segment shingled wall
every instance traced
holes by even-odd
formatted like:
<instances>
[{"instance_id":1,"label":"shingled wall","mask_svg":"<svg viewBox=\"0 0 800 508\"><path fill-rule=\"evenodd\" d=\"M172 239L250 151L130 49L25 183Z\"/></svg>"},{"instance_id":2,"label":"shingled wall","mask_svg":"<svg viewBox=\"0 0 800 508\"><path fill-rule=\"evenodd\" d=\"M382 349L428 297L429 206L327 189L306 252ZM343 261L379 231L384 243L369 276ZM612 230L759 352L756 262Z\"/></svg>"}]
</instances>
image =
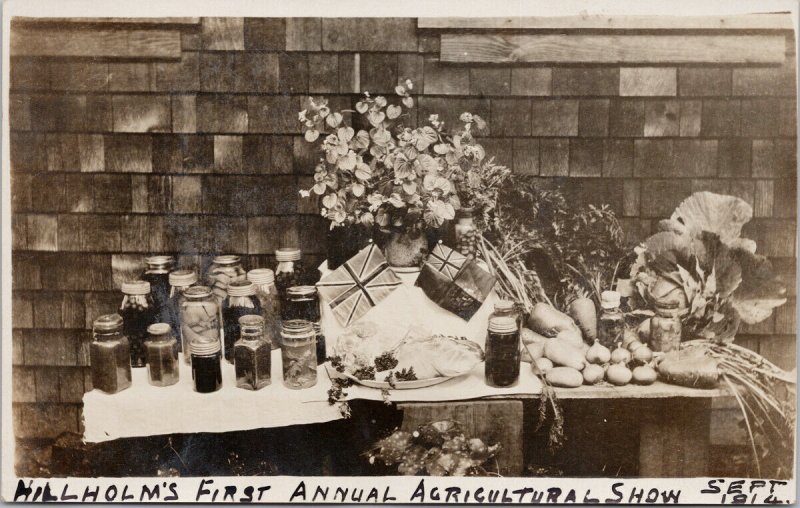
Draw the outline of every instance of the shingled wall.
<instances>
[{"instance_id":1,"label":"shingled wall","mask_svg":"<svg viewBox=\"0 0 800 508\"><path fill-rule=\"evenodd\" d=\"M298 186L308 184L316 155L300 135L297 113L308 94L329 96L336 105L349 106L361 91L390 94L400 77L414 80L421 119L434 111L450 122L466 109L490 120L486 150L519 173L557 179L575 200L611 204L632 238L642 238L683 199L698 189L738 195L753 205L756 217L745 232L786 276L793 297L765 323L744 330L738 340L785 367L794 367L795 316L796 142L794 40L788 35L786 64L775 66L480 65L440 64L438 34L417 28L416 19L272 19L204 18L195 23L165 25L180 36L180 58L12 56L10 101L13 251L13 335L13 378L14 428L18 439L50 439L65 431L81 431L81 395L92 387L87 367L91 320L117 308L121 273L137 266L148 253L175 253L192 263L200 253L244 254L247 267L273 265L272 251L282 245L298 245L317 262L323 256L325 226L311 205L298 197ZM89 30L93 25L37 24L25 30ZM106 30L129 30L128 24L108 24Z\"/></svg>"}]
</instances>

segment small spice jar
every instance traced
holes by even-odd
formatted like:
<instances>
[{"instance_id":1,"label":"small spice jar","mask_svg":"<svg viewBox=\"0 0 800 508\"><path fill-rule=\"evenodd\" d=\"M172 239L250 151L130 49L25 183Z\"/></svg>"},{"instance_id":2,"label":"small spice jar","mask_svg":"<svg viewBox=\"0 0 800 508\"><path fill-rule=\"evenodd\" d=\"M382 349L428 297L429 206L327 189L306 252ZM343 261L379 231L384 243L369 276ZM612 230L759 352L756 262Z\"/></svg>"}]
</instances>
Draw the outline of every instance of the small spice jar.
<instances>
[{"instance_id":1,"label":"small spice jar","mask_svg":"<svg viewBox=\"0 0 800 508\"><path fill-rule=\"evenodd\" d=\"M267 339L272 343L272 349L277 349L280 345L281 318L280 313L280 301L275 284L275 276L273 270L264 268L250 270L247 274L247 279L255 284L256 296L260 303L265 325L265 332Z\"/></svg>"},{"instance_id":2,"label":"small spice jar","mask_svg":"<svg viewBox=\"0 0 800 508\"><path fill-rule=\"evenodd\" d=\"M226 290L229 283L246 280L246 273L242 266L240 257L235 255L221 255L213 258L212 264L209 268L206 279L207 285L210 287L220 303L225 299L227 295Z\"/></svg>"},{"instance_id":3,"label":"small spice jar","mask_svg":"<svg viewBox=\"0 0 800 508\"><path fill-rule=\"evenodd\" d=\"M520 346L520 331L516 319L511 316L492 317L489 321L485 355L485 378L487 385L495 387L507 387L516 384L519 378L521 357Z\"/></svg>"},{"instance_id":4,"label":"small spice jar","mask_svg":"<svg viewBox=\"0 0 800 508\"><path fill-rule=\"evenodd\" d=\"M234 344L234 359L237 387L252 390L259 390L271 383L271 342L265 338L264 331L265 323L263 317L256 315L248 315L240 318L239 323L241 331L241 338Z\"/></svg>"},{"instance_id":5,"label":"small spice jar","mask_svg":"<svg viewBox=\"0 0 800 508\"><path fill-rule=\"evenodd\" d=\"M151 290L149 282L139 280L122 284L123 300L119 312L123 320L123 333L128 339L130 346L130 361L132 367L138 368L146 366L146 359L144 343L147 337L147 328L157 321L157 310L150 294Z\"/></svg>"},{"instance_id":6,"label":"small spice jar","mask_svg":"<svg viewBox=\"0 0 800 508\"><path fill-rule=\"evenodd\" d=\"M303 284L305 280L305 268L301 260L302 256L300 249L294 248L281 248L275 251L275 256L278 263L275 270L275 283L281 297L285 297L286 290L291 287Z\"/></svg>"},{"instance_id":7,"label":"small spice jar","mask_svg":"<svg viewBox=\"0 0 800 508\"><path fill-rule=\"evenodd\" d=\"M129 343L123 332L123 318L117 314L100 315L93 323L93 341L90 346L90 356L92 383L94 388L110 394L114 394L131 386L131 373Z\"/></svg>"},{"instance_id":8,"label":"small spice jar","mask_svg":"<svg viewBox=\"0 0 800 508\"><path fill-rule=\"evenodd\" d=\"M194 390L199 393L210 393L219 390L222 386L221 357L221 346L219 340L215 341L195 341L191 343L191 359Z\"/></svg>"},{"instance_id":9,"label":"small spice jar","mask_svg":"<svg viewBox=\"0 0 800 508\"><path fill-rule=\"evenodd\" d=\"M625 326L625 322L624 315L620 308L621 296L617 291L603 291L601 294L601 313L598 320L598 338L600 343L604 346L610 349L614 349L616 344L622 340Z\"/></svg>"},{"instance_id":10,"label":"small spice jar","mask_svg":"<svg viewBox=\"0 0 800 508\"><path fill-rule=\"evenodd\" d=\"M660 305L656 305L656 315L651 318L650 346L653 351L658 352L667 352L678 349L680 345L682 333L682 325L680 317L680 309L679 304L670 302Z\"/></svg>"},{"instance_id":11,"label":"small spice jar","mask_svg":"<svg viewBox=\"0 0 800 508\"><path fill-rule=\"evenodd\" d=\"M256 291L253 283L247 280L238 280L230 283L227 288L227 296L222 305L224 356L229 362L233 362L233 345L240 335L239 318L246 315L261 315L261 309L260 303L255 295Z\"/></svg>"},{"instance_id":12,"label":"small spice jar","mask_svg":"<svg viewBox=\"0 0 800 508\"><path fill-rule=\"evenodd\" d=\"M315 344L315 333L311 322L303 320L289 320L282 323L282 343L281 350L283 370L283 382L286 387L292 389L304 389L315 385L317 381L317 362Z\"/></svg>"},{"instance_id":13,"label":"small spice jar","mask_svg":"<svg viewBox=\"0 0 800 508\"><path fill-rule=\"evenodd\" d=\"M170 291L169 273L173 269L175 261L172 256L164 255L145 257L146 268L140 279L150 283L151 292L151 296L157 310L157 320L164 322L168 322L168 303Z\"/></svg>"},{"instance_id":14,"label":"small spice jar","mask_svg":"<svg viewBox=\"0 0 800 508\"><path fill-rule=\"evenodd\" d=\"M183 344L185 363L191 363L191 343L196 342L220 342L220 322L219 317L220 313L219 306L209 287L205 286L192 286L183 291L180 306L181 333Z\"/></svg>"},{"instance_id":15,"label":"small spice jar","mask_svg":"<svg viewBox=\"0 0 800 508\"><path fill-rule=\"evenodd\" d=\"M177 351L182 351L187 358L190 355L189 350L184 345L182 335L180 315L181 307L181 301L183 298L183 291L197 283L197 274L192 270L177 270L169 274L170 291L167 306L167 314L164 322L170 325L171 329L177 334Z\"/></svg>"},{"instance_id":16,"label":"small spice jar","mask_svg":"<svg viewBox=\"0 0 800 508\"><path fill-rule=\"evenodd\" d=\"M175 338L170 327L167 323L156 323L148 327L149 339L145 342L148 376L150 384L156 386L168 386L177 383L179 379L179 365Z\"/></svg>"}]
</instances>

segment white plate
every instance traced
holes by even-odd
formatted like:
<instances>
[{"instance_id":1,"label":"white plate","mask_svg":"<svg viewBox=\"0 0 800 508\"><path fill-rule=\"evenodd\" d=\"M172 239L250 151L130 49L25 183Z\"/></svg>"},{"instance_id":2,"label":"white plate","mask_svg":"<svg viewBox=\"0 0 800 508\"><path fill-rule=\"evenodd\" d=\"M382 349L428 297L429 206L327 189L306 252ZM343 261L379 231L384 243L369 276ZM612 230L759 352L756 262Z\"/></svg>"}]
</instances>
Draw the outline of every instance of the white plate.
<instances>
[{"instance_id":1,"label":"white plate","mask_svg":"<svg viewBox=\"0 0 800 508\"><path fill-rule=\"evenodd\" d=\"M344 376L358 384L366 387L380 389L398 389L402 390L411 389L423 388L436 385L468 373L468 372L461 373L454 376L445 376L409 381L398 381L394 383L394 387L390 386L387 382L383 381L367 380L361 380L348 373L340 373L333 368L329 363L326 363L326 367L331 378L335 377Z\"/></svg>"}]
</instances>

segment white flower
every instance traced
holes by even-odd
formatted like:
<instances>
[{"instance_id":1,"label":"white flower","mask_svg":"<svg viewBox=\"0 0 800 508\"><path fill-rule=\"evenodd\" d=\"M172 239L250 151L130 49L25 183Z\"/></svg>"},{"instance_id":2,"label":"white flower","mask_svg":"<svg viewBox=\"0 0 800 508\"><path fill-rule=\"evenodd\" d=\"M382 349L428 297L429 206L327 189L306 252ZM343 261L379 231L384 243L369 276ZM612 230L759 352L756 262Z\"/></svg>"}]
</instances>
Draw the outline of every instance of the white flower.
<instances>
[{"instance_id":1,"label":"white flower","mask_svg":"<svg viewBox=\"0 0 800 508\"><path fill-rule=\"evenodd\" d=\"M473 116L472 114L468 112L464 112L459 117L462 122L467 123L471 123L473 120Z\"/></svg>"}]
</instances>

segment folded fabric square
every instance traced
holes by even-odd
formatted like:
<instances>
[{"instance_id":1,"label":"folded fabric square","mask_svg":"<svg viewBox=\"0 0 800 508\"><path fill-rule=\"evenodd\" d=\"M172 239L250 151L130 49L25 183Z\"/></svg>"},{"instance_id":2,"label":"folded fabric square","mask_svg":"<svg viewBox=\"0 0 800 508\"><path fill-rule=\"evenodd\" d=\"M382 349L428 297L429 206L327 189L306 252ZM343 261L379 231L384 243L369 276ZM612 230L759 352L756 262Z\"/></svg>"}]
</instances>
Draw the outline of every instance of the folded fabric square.
<instances>
[{"instance_id":1,"label":"folded fabric square","mask_svg":"<svg viewBox=\"0 0 800 508\"><path fill-rule=\"evenodd\" d=\"M392 271L380 250L374 244L370 244L335 270L324 277L316 284L321 298L322 302L328 304L340 324L345 327L357 320L402 284L401 279Z\"/></svg>"}]
</instances>

